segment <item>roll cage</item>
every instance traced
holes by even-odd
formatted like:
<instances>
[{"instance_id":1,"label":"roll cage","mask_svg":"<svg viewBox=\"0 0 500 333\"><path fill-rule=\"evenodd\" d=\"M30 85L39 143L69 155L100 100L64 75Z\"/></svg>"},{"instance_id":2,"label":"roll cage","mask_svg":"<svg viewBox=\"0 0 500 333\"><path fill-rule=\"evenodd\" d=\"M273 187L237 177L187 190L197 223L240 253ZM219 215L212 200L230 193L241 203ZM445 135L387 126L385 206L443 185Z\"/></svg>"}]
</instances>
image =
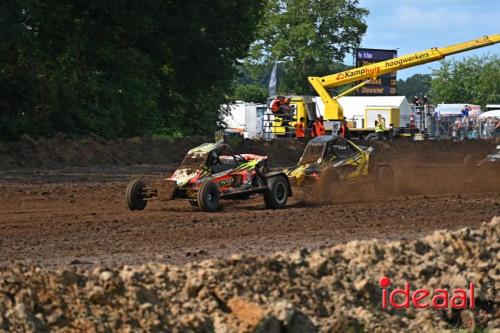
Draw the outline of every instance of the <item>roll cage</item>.
<instances>
[{"instance_id":1,"label":"roll cage","mask_svg":"<svg viewBox=\"0 0 500 333\"><path fill-rule=\"evenodd\" d=\"M333 137L328 137L322 136L309 142L299 162L299 165L317 163L321 158L321 161L329 161L335 158L342 159L348 158L362 151L362 149L356 146L349 141L339 136Z\"/></svg>"}]
</instances>

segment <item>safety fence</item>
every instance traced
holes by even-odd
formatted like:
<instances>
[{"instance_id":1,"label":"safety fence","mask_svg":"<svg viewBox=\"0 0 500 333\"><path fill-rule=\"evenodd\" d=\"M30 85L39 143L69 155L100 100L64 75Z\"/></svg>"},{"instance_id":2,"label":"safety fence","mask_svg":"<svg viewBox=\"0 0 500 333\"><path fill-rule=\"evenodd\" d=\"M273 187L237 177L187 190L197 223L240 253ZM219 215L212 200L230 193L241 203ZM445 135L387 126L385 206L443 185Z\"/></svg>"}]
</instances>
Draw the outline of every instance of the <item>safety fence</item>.
<instances>
[{"instance_id":1,"label":"safety fence","mask_svg":"<svg viewBox=\"0 0 500 333\"><path fill-rule=\"evenodd\" d=\"M265 112L263 119L263 129L262 138L266 140L291 138L295 137L295 126L291 123L295 124L295 118L292 117L292 115L275 115L271 112Z\"/></svg>"},{"instance_id":2,"label":"safety fence","mask_svg":"<svg viewBox=\"0 0 500 333\"><path fill-rule=\"evenodd\" d=\"M500 129L498 124L499 120L496 118L483 118L476 116L464 117L455 114L451 115L448 114L444 115L439 114L434 107L430 106L422 107L417 108L413 106L413 111L415 115L415 124L418 129L429 137L443 139L451 139L459 141L465 139L491 139L500 136Z\"/></svg>"}]
</instances>

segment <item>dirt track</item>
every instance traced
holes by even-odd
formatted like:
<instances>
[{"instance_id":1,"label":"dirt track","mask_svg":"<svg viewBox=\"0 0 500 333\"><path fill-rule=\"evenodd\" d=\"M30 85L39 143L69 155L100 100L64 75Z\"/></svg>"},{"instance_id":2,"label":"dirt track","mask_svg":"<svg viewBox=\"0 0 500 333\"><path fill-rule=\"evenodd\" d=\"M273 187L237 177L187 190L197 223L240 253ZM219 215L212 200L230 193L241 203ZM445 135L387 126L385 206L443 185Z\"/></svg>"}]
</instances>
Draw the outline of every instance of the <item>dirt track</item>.
<instances>
[{"instance_id":1,"label":"dirt track","mask_svg":"<svg viewBox=\"0 0 500 333\"><path fill-rule=\"evenodd\" d=\"M155 201L142 212L130 212L125 208L124 193L128 180L141 174L153 179L171 168L147 166L140 167L84 168L61 169L57 171L8 171L0 174L0 265L12 260L31 261L48 267L69 264L86 266L96 264L135 264L150 261L184 263L194 260L226 256L236 252L261 254L298 247L316 248L350 240L374 238L389 239L415 238L441 228L456 229L465 226L476 226L500 213L500 191L477 192L454 190L446 194L434 188L425 195L406 189L407 194L384 198L370 197L316 206L294 199L287 210L275 211L265 210L260 197L251 201L227 202L221 212L210 214L198 212L184 202L171 202L167 207Z\"/></svg>"}]
</instances>

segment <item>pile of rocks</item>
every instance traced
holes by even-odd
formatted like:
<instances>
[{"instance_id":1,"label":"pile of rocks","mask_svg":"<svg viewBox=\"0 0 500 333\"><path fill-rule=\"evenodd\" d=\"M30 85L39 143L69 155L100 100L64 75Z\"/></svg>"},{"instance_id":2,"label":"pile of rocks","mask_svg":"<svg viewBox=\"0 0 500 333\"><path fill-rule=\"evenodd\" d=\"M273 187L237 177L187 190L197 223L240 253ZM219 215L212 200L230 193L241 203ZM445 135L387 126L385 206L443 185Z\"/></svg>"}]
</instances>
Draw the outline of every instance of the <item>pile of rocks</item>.
<instances>
[{"instance_id":1,"label":"pile of rocks","mask_svg":"<svg viewBox=\"0 0 500 333\"><path fill-rule=\"evenodd\" d=\"M210 260L181 267L159 264L149 264L137 267L123 267L119 269L99 268L92 270L71 269L56 271L46 271L38 267L23 265L14 265L0 268L0 331L118 331L225 332L427 332L450 330L461 328L471 331L478 329L494 329L500 327L500 217L474 230L467 228L455 232L439 231L417 241L398 241L385 243L377 240L356 241L313 252L302 249L289 253L280 253L267 257L235 256L225 260ZM413 288L443 289L468 288L470 280L475 283L475 308L463 310L443 309L406 309L382 308L382 289L378 281L385 275L393 281L389 288L403 287L407 280Z\"/></svg>"}]
</instances>

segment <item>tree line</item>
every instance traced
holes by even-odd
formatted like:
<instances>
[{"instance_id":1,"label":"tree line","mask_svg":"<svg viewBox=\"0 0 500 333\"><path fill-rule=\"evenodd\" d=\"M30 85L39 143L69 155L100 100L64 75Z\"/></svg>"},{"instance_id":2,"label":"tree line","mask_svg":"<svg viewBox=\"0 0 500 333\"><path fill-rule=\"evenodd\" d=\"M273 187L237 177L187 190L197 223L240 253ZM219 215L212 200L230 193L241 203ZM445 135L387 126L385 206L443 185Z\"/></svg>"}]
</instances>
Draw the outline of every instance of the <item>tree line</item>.
<instances>
[{"instance_id":1,"label":"tree line","mask_svg":"<svg viewBox=\"0 0 500 333\"><path fill-rule=\"evenodd\" d=\"M399 95L405 95L411 103L414 96L420 97L424 95L428 95L430 102L434 104L443 103L466 103L479 105L483 106L490 103L498 103L500 100L500 57L496 55L466 57L461 60L442 60L439 68L432 71L432 74L416 74L410 77L405 80L399 79L397 85L397 90Z\"/></svg>"},{"instance_id":2,"label":"tree line","mask_svg":"<svg viewBox=\"0 0 500 333\"><path fill-rule=\"evenodd\" d=\"M77 137L92 133L108 138L127 137L151 133L174 135L204 134L215 129L219 115L219 105L249 93L265 98L269 68L275 60L283 62L279 89L301 93L309 89L306 76L336 69L346 53L357 45L366 29L363 19L367 11L359 7L358 0L250 0L246 1L224 0L190 2L175 0L88 1L24 0L5 0L0 5L0 139L14 140L25 134L35 137L47 137L60 133Z\"/></svg>"},{"instance_id":3,"label":"tree line","mask_svg":"<svg viewBox=\"0 0 500 333\"><path fill-rule=\"evenodd\" d=\"M250 44L253 40L264 5L260 0L233 1L217 0L213 1L145 0L118 1L82 0L68 1L46 0L4 0L0 5L0 138L13 140L24 134L36 137L45 137L60 133L78 137L92 133L108 138L127 137L149 133L179 133L188 135L213 129L217 115L217 105L224 102L236 72L235 63L246 56Z\"/></svg>"}]
</instances>

